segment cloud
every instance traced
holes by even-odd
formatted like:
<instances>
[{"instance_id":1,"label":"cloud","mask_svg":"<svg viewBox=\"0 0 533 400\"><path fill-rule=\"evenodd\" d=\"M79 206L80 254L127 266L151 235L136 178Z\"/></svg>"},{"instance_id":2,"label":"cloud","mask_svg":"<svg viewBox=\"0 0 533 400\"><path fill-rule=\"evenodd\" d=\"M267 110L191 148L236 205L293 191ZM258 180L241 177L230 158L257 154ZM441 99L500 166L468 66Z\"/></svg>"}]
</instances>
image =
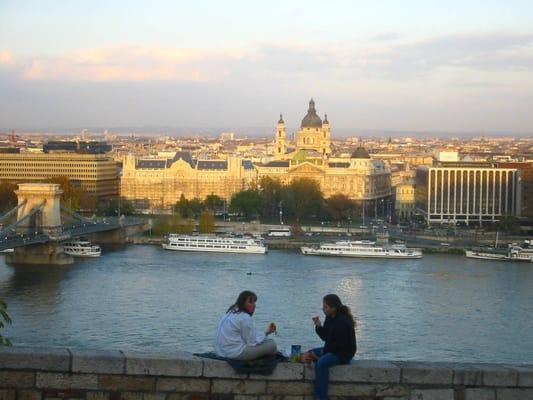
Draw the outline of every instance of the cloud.
<instances>
[{"instance_id":1,"label":"cloud","mask_svg":"<svg viewBox=\"0 0 533 400\"><path fill-rule=\"evenodd\" d=\"M51 57L16 58L11 52L0 51L0 65L8 65L16 72L19 79L33 81L95 82L196 82L202 83L245 82L264 82L267 78L277 82L299 86L325 83L345 85L347 81L377 80L388 81L403 81L429 77L443 69L452 68L465 74L481 71L499 71L528 70L533 68L533 34L488 33L484 34L461 34L435 37L417 41L394 40L399 37L393 33L383 33L362 44L345 42L327 43L260 43L245 48L199 49L176 48L153 45L116 45L97 48L83 49L72 53Z\"/></svg>"},{"instance_id":2,"label":"cloud","mask_svg":"<svg viewBox=\"0 0 533 400\"><path fill-rule=\"evenodd\" d=\"M20 78L26 80L56 81L99 82L123 81L128 82L161 81L186 82L210 82L219 81L229 73L229 69L223 67L225 63L239 60L243 56L241 51L236 49L204 49L200 50L190 49L178 49L155 46L123 45L89 49L84 49L74 53L57 57L35 58L26 61L20 60L21 67Z\"/></svg>"},{"instance_id":3,"label":"cloud","mask_svg":"<svg viewBox=\"0 0 533 400\"><path fill-rule=\"evenodd\" d=\"M7 51L4 51L0 50L0 66L5 65L9 65L13 63L14 58L12 53Z\"/></svg>"}]
</instances>

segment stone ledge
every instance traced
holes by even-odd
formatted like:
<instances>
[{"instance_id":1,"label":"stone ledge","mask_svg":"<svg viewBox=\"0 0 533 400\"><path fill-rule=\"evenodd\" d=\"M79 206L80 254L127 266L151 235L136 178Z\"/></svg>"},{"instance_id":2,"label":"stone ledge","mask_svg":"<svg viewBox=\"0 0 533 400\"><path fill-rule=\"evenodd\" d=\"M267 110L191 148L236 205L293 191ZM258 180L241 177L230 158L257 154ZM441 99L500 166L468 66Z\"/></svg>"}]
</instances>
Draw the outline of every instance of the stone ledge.
<instances>
[{"instance_id":1,"label":"stone ledge","mask_svg":"<svg viewBox=\"0 0 533 400\"><path fill-rule=\"evenodd\" d=\"M31 347L0 347L0 369L22 369L39 370L63 372L69 372L71 367L70 363L71 355L68 349Z\"/></svg>"},{"instance_id":2,"label":"stone ledge","mask_svg":"<svg viewBox=\"0 0 533 400\"><path fill-rule=\"evenodd\" d=\"M0 352L0 371L4 371L3 380L13 372L26 370L78 374L162 377L220 379L226 380L279 381L275 386L287 381L307 383L314 380L314 369L302 364L280 363L271 376L238 374L226 362L196 357L186 351L169 354L69 349L22 347L1 347ZM480 387L533 388L533 365L415 362L382 361L376 360L354 360L351 364L333 367L330 376L330 382L371 384L440 386L451 387ZM40 374L38 381L42 383L45 376L49 379L60 381L63 375L48 376ZM24 376L24 386L29 387L31 376ZM93 382L86 382L86 386L93 387Z\"/></svg>"}]
</instances>

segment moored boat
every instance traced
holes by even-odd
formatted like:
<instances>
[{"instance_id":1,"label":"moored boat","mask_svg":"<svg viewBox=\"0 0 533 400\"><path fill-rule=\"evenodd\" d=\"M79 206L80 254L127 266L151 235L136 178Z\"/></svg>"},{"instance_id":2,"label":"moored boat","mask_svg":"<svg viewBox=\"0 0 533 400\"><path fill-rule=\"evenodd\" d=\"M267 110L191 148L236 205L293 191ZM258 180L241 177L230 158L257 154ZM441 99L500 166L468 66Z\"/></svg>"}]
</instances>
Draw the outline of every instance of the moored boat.
<instances>
[{"instance_id":1,"label":"moored boat","mask_svg":"<svg viewBox=\"0 0 533 400\"><path fill-rule=\"evenodd\" d=\"M192 235L170 234L162 244L163 249L168 250L182 251L205 252L233 253L250 254L264 254L268 251L263 241L256 238L250 237L217 236L213 235Z\"/></svg>"},{"instance_id":2,"label":"moored boat","mask_svg":"<svg viewBox=\"0 0 533 400\"><path fill-rule=\"evenodd\" d=\"M532 262L533 262L533 252L531 248L526 247L524 248L516 245L510 244L507 249L503 248L490 247L482 248L483 247L466 250L466 257L476 259L503 261Z\"/></svg>"},{"instance_id":3,"label":"moored boat","mask_svg":"<svg viewBox=\"0 0 533 400\"><path fill-rule=\"evenodd\" d=\"M404 245L397 244L390 246L377 246L374 242L368 241L341 241L333 243L321 243L315 246L302 246L301 250L304 255L331 256L345 257L368 258L408 259L418 259L422 258L422 252L420 249L408 248Z\"/></svg>"}]
</instances>

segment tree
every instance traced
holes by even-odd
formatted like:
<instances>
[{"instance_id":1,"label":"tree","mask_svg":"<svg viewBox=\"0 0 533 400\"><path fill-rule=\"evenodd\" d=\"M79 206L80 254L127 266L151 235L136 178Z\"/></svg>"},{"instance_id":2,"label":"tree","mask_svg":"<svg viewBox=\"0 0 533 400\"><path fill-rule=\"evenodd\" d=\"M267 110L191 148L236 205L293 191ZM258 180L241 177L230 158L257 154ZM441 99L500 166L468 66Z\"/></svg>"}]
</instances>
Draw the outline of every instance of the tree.
<instances>
[{"instance_id":1,"label":"tree","mask_svg":"<svg viewBox=\"0 0 533 400\"><path fill-rule=\"evenodd\" d=\"M199 218L198 229L199 233L207 234L214 233L215 231L215 222L214 215L212 211L203 211L200 216Z\"/></svg>"},{"instance_id":2,"label":"tree","mask_svg":"<svg viewBox=\"0 0 533 400\"><path fill-rule=\"evenodd\" d=\"M224 200L220 197L216 195L212 194L207 196L203 203L203 208L215 212L223 208L224 204Z\"/></svg>"},{"instance_id":3,"label":"tree","mask_svg":"<svg viewBox=\"0 0 533 400\"><path fill-rule=\"evenodd\" d=\"M0 300L0 313L1 317L0 322L0 330L4 328L6 323L7 324L11 324L12 322L11 318L7 312L7 305L4 301ZM0 345L7 346L11 346L11 343L9 339L5 337L0 333Z\"/></svg>"},{"instance_id":4,"label":"tree","mask_svg":"<svg viewBox=\"0 0 533 400\"><path fill-rule=\"evenodd\" d=\"M316 180L307 178L301 178L293 181L288 185L284 198L284 203L287 207L287 211L285 213L294 216L298 222L306 220L312 220L321 217L324 212L324 199L319 184Z\"/></svg>"},{"instance_id":5,"label":"tree","mask_svg":"<svg viewBox=\"0 0 533 400\"><path fill-rule=\"evenodd\" d=\"M88 195L84 190L77 186L75 186L69 178L65 176L57 176L59 177L54 177L49 180L50 183L60 184L63 193L61 197L61 200L65 206L71 209L75 210L80 208L80 202L81 198L88 196Z\"/></svg>"},{"instance_id":6,"label":"tree","mask_svg":"<svg viewBox=\"0 0 533 400\"><path fill-rule=\"evenodd\" d=\"M5 212L11 209L17 205L17 197L15 193L17 186L13 184L6 182L0 182L0 212Z\"/></svg>"},{"instance_id":7,"label":"tree","mask_svg":"<svg viewBox=\"0 0 533 400\"><path fill-rule=\"evenodd\" d=\"M129 201L124 199L120 199L120 208L119 205L119 199L113 199L106 202L102 202L98 205L98 209L97 211L99 215L110 216L132 215L134 213L134 209L133 204Z\"/></svg>"},{"instance_id":8,"label":"tree","mask_svg":"<svg viewBox=\"0 0 533 400\"><path fill-rule=\"evenodd\" d=\"M263 177L259 184L261 191L262 204L261 213L262 217L267 218L276 218L279 214L279 206L280 202L283 198L286 188L281 182L275 179L268 177Z\"/></svg>"},{"instance_id":9,"label":"tree","mask_svg":"<svg viewBox=\"0 0 533 400\"><path fill-rule=\"evenodd\" d=\"M333 220L337 221L346 220L354 215L355 207L355 203L350 198L343 194L336 194L327 199L326 204L326 210L328 214Z\"/></svg>"},{"instance_id":10,"label":"tree","mask_svg":"<svg viewBox=\"0 0 533 400\"><path fill-rule=\"evenodd\" d=\"M182 218L190 218L198 216L201 212L203 208L203 204L199 199L195 198L196 199L187 200L183 194L182 194L180 198L173 207L174 211L178 213Z\"/></svg>"},{"instance_id":11,"label":"tree","mask_svg":"<svg viewBox=\"0 0 533 400\"><path fill-rule=\"evenodd\" d=\"M248 189L235 193L232 197L230 204L230 209L233 211L243 215L246 219L259 215L261 208L261 201L262 201L260 193L256 190Z\"/></svg>"}]
</instances>

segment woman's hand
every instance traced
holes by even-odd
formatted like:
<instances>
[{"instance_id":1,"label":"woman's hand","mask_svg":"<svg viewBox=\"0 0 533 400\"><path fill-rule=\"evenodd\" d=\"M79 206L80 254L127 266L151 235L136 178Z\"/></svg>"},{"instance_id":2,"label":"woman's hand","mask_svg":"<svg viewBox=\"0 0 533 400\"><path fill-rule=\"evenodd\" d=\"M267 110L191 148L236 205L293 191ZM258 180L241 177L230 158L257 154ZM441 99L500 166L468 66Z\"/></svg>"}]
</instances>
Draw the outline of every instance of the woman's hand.
<instances>
[{"instance_id":1,"label":"woman's hand","mask_svg":"<svg viewBox=\"0 0 533 400\"><path fill-rule=\"evenodd\" d=\"M316 355L311 351L307 351L309 352L302 353L300 356L301 363L302 362L309 362L315 361L318 359Z\"/></svg>"},{"instance_id":2,"label":"woman's hand","mask_svg":"<svg viewBox=\"0 0 533 400\"><path fill-rule=\"evenodd\" d=\"M268 335L272 333L276 332L277 328L275 323L273 322L271 322L268 326L266 331L265 332L266 335Z\"/></svg>"},{"instance_id":3,"label":"woman's hand","mask_svg":"<svg viewBox=\"0 0 533 400\"><path fill-rule=\"evenodd\" d=\"M318 316L316 316L312 318L313 321L315 326L317 327L321 327L322 325L321 320L320 322L320 317Z\"/></svg>"}]
</instances>

